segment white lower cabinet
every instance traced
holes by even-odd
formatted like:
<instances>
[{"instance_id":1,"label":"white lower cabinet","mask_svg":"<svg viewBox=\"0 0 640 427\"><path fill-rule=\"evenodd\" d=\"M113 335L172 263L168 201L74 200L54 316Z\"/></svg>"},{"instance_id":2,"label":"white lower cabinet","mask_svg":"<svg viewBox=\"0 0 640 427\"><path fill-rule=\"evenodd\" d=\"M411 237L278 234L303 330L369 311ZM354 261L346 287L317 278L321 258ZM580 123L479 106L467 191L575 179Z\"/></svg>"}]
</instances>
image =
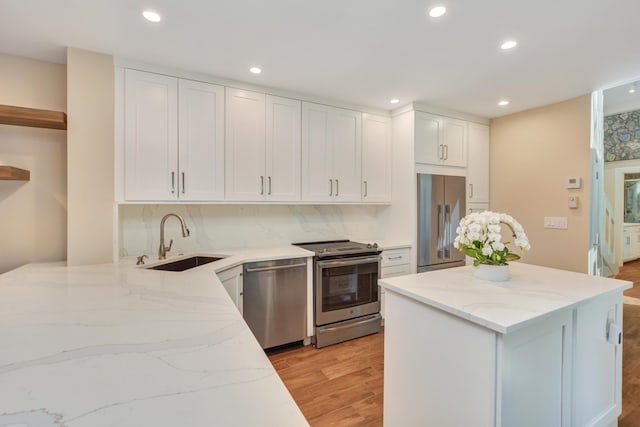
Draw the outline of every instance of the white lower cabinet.
<instances>
[{"instance_id":1,"label":"white lower cabinet","mask_svg":"<svg viewBox=\"0 0 640 427\"><path fill-rule=\"evenodd\" d=\"M481 212L489 210L489 204L487 203L467 203L466 205L467 211L466 213L467 215L471 213L477 212Z\"/></svg>"},{"instance_id":2,"label":"white lower cabinet","mask_svg":"<svg viewBox=\"0 0 640 427\"><path fill-rule=\"evenodd\" d=\"M640 258L640 225L631 224L633 225L624 224L623 243L623 261L629 261L634 260Z\"/></svg>"},{"instance_id":3,"label":"white lower cabinet","mask_svg":"<svg viewBox=\"0 0 640 427\"><path fill-rule=\"evenodd\" d=\"M389 278L409 274L411 273L410 260L411 247L404 247L402 248L396 248L383 251L381 255L381 267L380 278ZM380 312L382 317L385 318L385 289L379 286L379 292L381 307Z\"/></svg>"},{"instance_id":4,"label":"white lower cabinet","mask_svg":"<svg viewBox=\"0 0 640 427\"><path fill-rule=\"evenodd\" d=\"M622 352L620 331L622 326L622 293L604 294L573 307L558 310L542 320L509 333L502 334L388 290L387 295L387 311L394 316L385 322L385 394L384 425L521 426L602 426L614 425L621 411Z\"/></svg>"},{"instance_id":5,"label":"white lower cabinet","mask_svg":"<svg viewBox=\"0 0 640 427\"><path fill-rule=\"evenodd\" d=\"M222 283L225 289L232 299L241 314L243 314L243 266L240 265L235 267L218 272L217 277Z\"/></svg>"}]
</instances>

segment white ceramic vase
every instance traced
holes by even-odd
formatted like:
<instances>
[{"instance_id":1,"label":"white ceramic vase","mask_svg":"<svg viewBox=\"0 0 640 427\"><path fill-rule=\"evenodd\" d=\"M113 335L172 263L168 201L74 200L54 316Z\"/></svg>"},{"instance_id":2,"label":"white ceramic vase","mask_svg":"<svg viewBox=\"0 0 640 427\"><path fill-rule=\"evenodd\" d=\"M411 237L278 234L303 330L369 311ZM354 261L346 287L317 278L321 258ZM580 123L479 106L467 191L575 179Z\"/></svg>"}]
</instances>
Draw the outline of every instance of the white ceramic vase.
<instances>
[{"instance_id":1,"label":"white ceramic vase","mask_svg":"<svg viewBox=\"0 0 640 427\"><path fill-rule=\"evenodd\" d=\"M473 268L473 273L474 277L478 279L498 282L505 281L509 280L509 265L497 265L481 264Z\"/></svg>"}]
</instances>

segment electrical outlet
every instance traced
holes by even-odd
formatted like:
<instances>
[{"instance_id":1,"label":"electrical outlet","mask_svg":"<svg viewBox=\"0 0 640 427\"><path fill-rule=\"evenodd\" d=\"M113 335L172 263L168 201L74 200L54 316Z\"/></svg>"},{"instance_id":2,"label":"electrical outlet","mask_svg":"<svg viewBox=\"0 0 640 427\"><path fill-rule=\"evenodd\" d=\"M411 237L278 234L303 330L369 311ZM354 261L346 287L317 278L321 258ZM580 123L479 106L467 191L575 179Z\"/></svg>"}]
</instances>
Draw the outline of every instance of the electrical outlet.
<instances>
[{"instance_id":1,"label":"electrical outlet","mask_svg":"<svg viewBox=\"0 0 640 427\"><path fill-rule=\"evenodd\" d=\"M544 228L559 229L568 229L568 222L567 217L544 217Z\"/></svg>"}]
</instances>

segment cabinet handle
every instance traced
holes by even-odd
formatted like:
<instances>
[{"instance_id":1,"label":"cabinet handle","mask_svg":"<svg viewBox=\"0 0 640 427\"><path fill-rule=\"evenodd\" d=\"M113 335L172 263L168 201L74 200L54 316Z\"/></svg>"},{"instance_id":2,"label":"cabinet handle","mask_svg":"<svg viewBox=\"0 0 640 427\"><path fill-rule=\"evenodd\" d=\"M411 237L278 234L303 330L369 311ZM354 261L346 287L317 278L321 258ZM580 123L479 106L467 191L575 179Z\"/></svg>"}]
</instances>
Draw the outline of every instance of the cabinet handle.
<instances>
[{"instance_id":1,"label":"cabinet handle","mask_svg":"<svg viewBox=\"0 0 640 427\"><path fill-rule=\"evenodd\" d=\"M260 195L264 195L264 176L260 176L261 182L261 190Z\"/></svg>"},{"instance_id":2,"label":"cabinet handle","mask_svg":"<svg viewBox=\"0 0 640 427\"><path fill-rule=\"evenodd\" d=\"M338 179L334 180L336 181L336 197L339 196L339 181Z\"/></svg>"},{"instance_id":3,"label":"cabinet handle","mask_svg":"<svg viewBox=\"0 0 640 427\"><path fill-rule=\"evenodd\" d=\"M329 179L330 185L330 192L329 196L333 196L333 180L331 179Z\"/></svg>"},{"instance_id":4,"label":"cabinet handle","mask_svg":"<svg viewBox=\"0 0 640 427\"><path fill-rule=\"evenodd\" d=\"M171 173L171 193L174 194L175 194L175 173L173 170Z\"/></svg>"},{"instance_id":5,"label":"cabinet handle","mask_svg":"<svg viewBox=\"0 0 640 427\"><path fill-rule=\"evenodd\" d=\"M473 184L469 184L470 189L470 193L469 198L473 198Z\"/></svg>"},{"instance_id":6,"label":"cabinet handle","mask_svg":"<svg viewBox=\"0 0 640 427\"><path fill-rule=\"evenodd\" d=\"M448 160L448 145L445 144L443 147L444 147L444 160Z\"/></svg>"},{"instance_id":7,"label":"cabinet handle","mask_svg":"<svg viewBox=\"0 0 640 427\"><path fill-rule=\"evenodd\" d=\"M185 173L183 172L181 173L182 177L182 194L185 194Z\"/></svg>"},{"instance_id":8,"label":"cabinet handle","mask_svg":"<svg viewBox=\"0 0 640 427\"><path fill-rule=\"evenodd\" d=\"M444 148L443 144L440 144L439 147L439 159L442 160L443 160L444 156Z\"/></svg>"},{"instance_id":9,"label":"cabinet handle","mask_svg":"<svg viewBox=\"0 0 640 427\"><path fill-rule=\"evenodd\" d=\"M368 188L367 181L364 181L364 196L362 197L367 197L368 195Z\"/></svg>"},{"instance_id":10,"label":"cabinet handle","mask_svg":"<svg viewBox=\"0 0 640 427\"><path fill-rule=\"evenodd\" d=\"M388 257L388 260L393 260L400 259L402 258L401 254L400 256Z\"/></svg>"},{"instance_id":11,"label":"cabinet handle","mask_svg":"<svg viewBox=\"0 0 640 427\"><path fill-rule=\"evenodd\" d=\"M272 191L271 176L268 176L268 195L271 195Z\"/></svg>"}]
</instances>

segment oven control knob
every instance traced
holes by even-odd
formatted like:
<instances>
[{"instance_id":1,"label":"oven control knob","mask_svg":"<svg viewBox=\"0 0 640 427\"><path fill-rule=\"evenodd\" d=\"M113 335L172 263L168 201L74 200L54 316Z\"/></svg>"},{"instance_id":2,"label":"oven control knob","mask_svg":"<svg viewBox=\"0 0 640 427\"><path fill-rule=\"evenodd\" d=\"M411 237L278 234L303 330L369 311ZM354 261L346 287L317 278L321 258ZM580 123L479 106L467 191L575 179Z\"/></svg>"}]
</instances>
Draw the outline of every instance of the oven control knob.
<instances>
[{"instance_id":1,"label":"oven control knob","mask_svg":"<svg viewBox=\"0 0 640 427\"><path fill-rule=\"evenodd\" d=\"M373 247L371 243L367 243L366 247L368 248L372 248Z\"/></svg>"},{"instance_id":2,"label":"oven control knob","mask_svg":"<svg viewBox=\"0 0 640 427\"><path fill-rule=\"evenodd\" d=\"M378 244L376 243L374 243L373 246L373 248L377 249L378 248Z\"/></svg>"}]
</instances>

